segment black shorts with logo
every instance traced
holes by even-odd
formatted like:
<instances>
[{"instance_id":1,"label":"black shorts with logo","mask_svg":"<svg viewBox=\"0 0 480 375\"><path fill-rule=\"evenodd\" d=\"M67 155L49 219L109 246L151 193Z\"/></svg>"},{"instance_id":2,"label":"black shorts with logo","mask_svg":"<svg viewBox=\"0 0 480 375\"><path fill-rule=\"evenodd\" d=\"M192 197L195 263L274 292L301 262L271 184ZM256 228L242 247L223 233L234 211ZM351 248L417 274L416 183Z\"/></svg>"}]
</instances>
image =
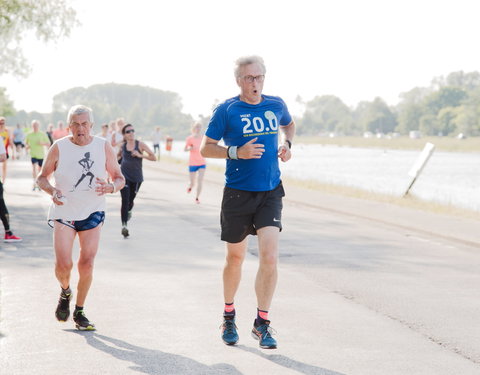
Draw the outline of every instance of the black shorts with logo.
<instances>
[{"instance_id":1,"label":"black shorts with logo","mask_svg":"<svg viewBox=\"0 0 480 375\"><path fill-rule=\"evenodd\" d=\"M249 191L239 190L227 187L224 188L221 212L221 240L231 243L237 243L242 241L249 234L256 235L257 230L263 227L270 226L278 227L281 231L282 227L281 222L281 215L283 206L282 199L285 195L282 182L273 190L269 191Z\"/></svg>"}]
</instances>

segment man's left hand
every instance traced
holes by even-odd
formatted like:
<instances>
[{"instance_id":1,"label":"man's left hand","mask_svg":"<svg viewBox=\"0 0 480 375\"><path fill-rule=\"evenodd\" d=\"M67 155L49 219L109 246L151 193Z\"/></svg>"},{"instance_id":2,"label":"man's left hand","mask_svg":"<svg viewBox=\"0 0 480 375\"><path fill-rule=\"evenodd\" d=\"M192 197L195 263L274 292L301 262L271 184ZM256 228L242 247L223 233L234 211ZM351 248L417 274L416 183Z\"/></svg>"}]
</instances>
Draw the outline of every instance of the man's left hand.
<instances>
[{"instance_id":1,"label":"man's left hand","mask_svg":"<svg viewBox=\"0 0 480 375\"><path fill-rule=\"evenodd\" d=\"M114 187L112 183L108 183L105 179L96 178L96 185L95 190L98 196L99 195L100 196L109 193L113 193L114 189Z\"/></svg>"}]
</instances>

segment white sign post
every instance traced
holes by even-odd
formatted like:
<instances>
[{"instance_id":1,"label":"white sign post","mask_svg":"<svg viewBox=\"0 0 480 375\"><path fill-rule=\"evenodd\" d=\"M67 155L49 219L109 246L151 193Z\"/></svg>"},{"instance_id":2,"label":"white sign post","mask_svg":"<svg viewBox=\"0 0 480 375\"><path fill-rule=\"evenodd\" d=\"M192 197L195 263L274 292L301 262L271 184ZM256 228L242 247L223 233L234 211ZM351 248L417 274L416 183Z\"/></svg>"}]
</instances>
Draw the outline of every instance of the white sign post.
<instances>
[{"instance_id":1,"label":"white sign post","mask_svg":"<svg viewBox=\"0 0 480 375\"><path fill-rule=\"evenodd\" d=\"M434 144L430 143L426 143L425 147L419 156L410 170L408 174L412 179L407 189L404 194L405 197L410 190L426 164L433 153L435 148Z\"/></svg>"}]
</instances>

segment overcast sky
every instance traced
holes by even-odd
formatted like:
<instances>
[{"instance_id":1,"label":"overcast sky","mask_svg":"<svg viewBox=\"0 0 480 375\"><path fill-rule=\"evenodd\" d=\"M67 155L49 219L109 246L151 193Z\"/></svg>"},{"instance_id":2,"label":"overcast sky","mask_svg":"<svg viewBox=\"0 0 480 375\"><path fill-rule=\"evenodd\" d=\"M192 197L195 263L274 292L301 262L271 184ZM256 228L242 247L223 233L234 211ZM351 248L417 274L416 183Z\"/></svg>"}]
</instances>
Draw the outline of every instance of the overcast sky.
<instances>
[{"instance_id":1,"label":"overcast sky","mask_svg":"<svg viewBox=\"0 0 480 375\"><path fill-rule=\"evenodd\" d=\"M176 92L183 98L184 113L209 115L214 102L236 95L238 90L233 77L233 64L237 57L248 54L258 54L264 57L267 67L264 93L283 97L293 113L300 114L301 108L295 100L298 95L307 101L318 95L336 95L351 107L363 100L371 101L378 95L393 105L399 102L399 94L417 86L428 86L432 78L461 70L468 72L480 70L479 24L480 2L463 0L450 1L416 0L362 0L309 1L257 0L234 1L222 0L177 0L173 1L137 0L73 0L72 4L82 25L74 29L70 37L55 44L46 45L32 40L25 41L24 50L33 68L32 75L22 80L7 76L0 77L0 86L7 86L7 93L17 109L50 112L54 95L69 88L110 82L143 85Z\"/></svg>"}]
</instances>

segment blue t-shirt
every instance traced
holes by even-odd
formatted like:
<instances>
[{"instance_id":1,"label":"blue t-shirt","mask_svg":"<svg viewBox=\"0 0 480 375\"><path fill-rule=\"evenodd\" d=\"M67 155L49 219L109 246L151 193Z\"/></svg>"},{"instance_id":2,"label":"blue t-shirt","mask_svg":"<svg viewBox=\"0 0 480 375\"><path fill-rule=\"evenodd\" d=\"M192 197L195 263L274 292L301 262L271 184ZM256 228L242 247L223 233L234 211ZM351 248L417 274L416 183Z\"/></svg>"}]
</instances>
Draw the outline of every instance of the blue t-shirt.
<instances>
[{"instance_id":1,"label":"blue t-shirt","mask_svg":"<svg viewBox=\"0 0 480 375\"><path fill-rule=\"evenodd\" d=\"M285 126L290 124L292 120L285 103L280 97L262 95L263 99L261 103L254 105L241 101L239 96L227 100L215 109L205 134L215 140L223 139L226 146L241 146L253 138L258 137L256 142L264 145L265 151L260 159L226 160L226 186L240 190L253 191L269 191L275 189L280 182L280 171L278 163L278 136L279 126Z\"/></svg>"}]
</instances>

